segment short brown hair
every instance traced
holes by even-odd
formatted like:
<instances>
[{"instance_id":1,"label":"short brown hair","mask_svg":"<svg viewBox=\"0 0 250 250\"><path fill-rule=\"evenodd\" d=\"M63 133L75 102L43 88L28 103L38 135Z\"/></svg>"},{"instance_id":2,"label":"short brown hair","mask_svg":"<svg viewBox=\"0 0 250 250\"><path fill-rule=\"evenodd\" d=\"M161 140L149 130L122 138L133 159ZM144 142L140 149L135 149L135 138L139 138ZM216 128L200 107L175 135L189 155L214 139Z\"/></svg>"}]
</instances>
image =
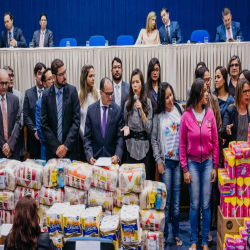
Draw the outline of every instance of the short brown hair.
<instances>
[{"instance_id":1,"label":"short brown hair","mask_svg":"<svg viewBox=\"0 0 250 250\"><path fill-rule=\"evenodd\" d=\"M56 75L58 71L58 69L62 67L63 65L64 67L64 63L59 59L55 59L51 64L51 70L52 74Z\"/></svg>"},{"instance_id":2,"label":"short brown hair","mask_svg":"<svg viewBox=\"0 0 250 250\"><path fill-rule=\"evenodd\" d=\"M225 18L223 17L229 14L231 15L231 12L229 8L224 8L222 12L222 18Z\"/></svg>"},{"instance_id":3,"label":"short brown hair","mask_svg":"<svg viewBox=\"0 0 250 250\"><path fill-rule=\"evenodd\" d=\"M242 70L241 62L239 57L236 55L235 55L231 57L229 62L227 66L227 70L229 75L230 75L230 65L233 60L237 60L239 64L239 72L243 71Z\"/></svg>"}]
</instances>

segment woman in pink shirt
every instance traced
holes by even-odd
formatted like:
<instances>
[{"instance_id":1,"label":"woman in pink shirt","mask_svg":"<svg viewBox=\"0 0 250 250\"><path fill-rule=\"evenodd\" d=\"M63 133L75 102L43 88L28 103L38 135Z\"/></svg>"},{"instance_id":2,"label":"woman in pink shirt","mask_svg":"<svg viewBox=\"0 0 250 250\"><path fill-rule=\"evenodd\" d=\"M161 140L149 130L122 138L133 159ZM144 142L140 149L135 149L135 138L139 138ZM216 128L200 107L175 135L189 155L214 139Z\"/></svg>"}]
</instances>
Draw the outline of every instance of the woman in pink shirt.
<instances>
[{"instance_id":1,"label":"woman in pink shirt","mask_svg":"<svg viewBox=\"0 0 250 250\"><path fill-rule=\"evenodd\" d=\"M156 45L160 44L160 40L159 31L157 30L156 17L156 13L154 12L150 12L147 17L146 25L146 29L141 29L141 30L138 37L136 42L135 45L141 45L139 44L148 45Z\"/></svg>"},{"instance_id":2,"label":"woman in pink shirt","mask_svg":"<svg viewBox=\"0 0 250 250\"><path fill-rule=\"evenodd\" d=\"M200 208L201 206L203 219L202 228L202 240L203 250L208 250L208 237L210 229L211 214L210 207L212 184L216 181L217 175L217 170L219 163L219 148L216 121L211 109L207 107L208 99L208 94L206 84L203 79L197 78L192 85L190 95L186 106L186 110L183 114L180 125L180 145L179 149L180 155L180 161L184 174L184 181L189 185L190 201L190 214L191 236L191 242L192 244L189 250L193 250L197 249L198 235L198 220Z\"/></svg>"}]
</instances>

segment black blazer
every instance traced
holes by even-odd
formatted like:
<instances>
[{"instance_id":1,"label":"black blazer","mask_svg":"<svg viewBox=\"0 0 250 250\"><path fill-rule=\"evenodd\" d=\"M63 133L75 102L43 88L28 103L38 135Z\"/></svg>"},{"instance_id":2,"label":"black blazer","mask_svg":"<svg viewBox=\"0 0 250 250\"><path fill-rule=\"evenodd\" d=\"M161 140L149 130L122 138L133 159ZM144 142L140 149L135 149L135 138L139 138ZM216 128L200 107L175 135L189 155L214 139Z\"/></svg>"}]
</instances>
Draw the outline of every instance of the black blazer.
<instances>
[{"instance_id":1,"label":"black blazer","mask_svg":"<svg viewBox=\"0 0 250 250\"><path fill-rule=\"evenodd\" d=\"M226 147L228 146L229 142L234 141L236 140L238 124L238 113L237 109L235 105L233 105L228 107L223 118L223 123L221 133L221 137L224 139L226 139L226 143L223 145ZM228 135L226 131L226 126L231 124L235 124L231 127L231 135ZM250 118L249 109L247 113L248 117L248 121L250 124Z\"/></svg>"},{"instance_id":2,"label":"black blazer","mask_svg":"<svg viewBox=\"0 0 250 250\"><path fill-rule=\"evenodd\" d=\"M147 84L145 84L145 90L147 94L147 96L151 101L153 112L154 114L154 112L157 107L157 101L154 96L153 94L153 90L152 89L148 89ZM159 88L160 84L160 82L158 85Z\"/></svg>"},{"instance_id":3,"label":"black blazer","mask_svg":"<svg viewBox=\"0 0 250 250\"><path fill-rule=\"evenodd\" d=\"M124 106L126 101L127 101L129 93L129 89L130 85L127 83L123 81L122 80L121 87L121 103L122 113L124 110ZM115 96L113 96L113 100L112 100L115 104ZM113 84L113 88L115 92L115 90L114 83Z\"/></svg>"},{"instance_id":4,"label":"black blazer","mask_svg":"<svg viewBox=\"0 0 250 250\"><path fill-rule=\"evenodd\" d=\"M22 30L16 27L14 27L13 33L13 37L17 42L17 46L15 47L21 47L26 48L27 46L26 41L23 35ZM0 47L9 47L8 40L7 30L5 29L6 30L2 31L1 36L1 40Z\"/></svg>"},{"instance_id":5,"label":"black blazer","mask_svg":"<svg viewBox=\"0 0 250 250\"><path fill-rule=\"evenodd\" d=\"M37 244L38 244L37 250L57 250L57 249L54 244L52 240L50 239L49 234L50 233L42 233L38 238ZM8 250L7 243L8 245L9 236L9 234L5 240L4 249L4 250Z\"/></svg>"},{"instance_id":6,"label":"black blazer","mask_svg":"<svg viewBox=\"0 0 250 250\"><path fill-rule=\"evenodd\" d=\"M65 84L63 91L63 96L62 119L62 139L63 143L68 149L66 157L72 160L79 160L79 149L78 147L79 143L78 139L79 135L80 121L80 106L77 91L75 87L69 84ZM57 109L55 89L54 83L52 86L46 89L43 93L42 100L40 117L41 125L41 129L45 140L46 152L46 160L53 158L58 158L56 154L56 150L61 144L57 138Z\"/></svg>"},{"instance_id":7,"label":"black blazer","mask_svg":"<svg viewBox=\"0 0 250 250\"><path fill-rule=\"evenodd\" d=\"M18 160L20 159L19 152L18 140L19 138L21 127L21 108L19 105L19 98L12 94L7 92L6 94L7 108L8 128L8 140L7 142L12 152L10 159L14 159ZM2 148L6 141L4 138L3 122L2 111L0 107L0 149L1 147L0 154L0 158L6 158L2 151Z\"/></svg>"},{"instance_id":8,"label":"black blazer","mask_svg":"<svg viewBox=\"0 0 250 250\"><path fill-rule=\"evenodd\" d=\"M105 137L103 138L102 132L101 115L100 104L100 100L93 104L88 107L87 115L86 120L85 126L85 130L83 142L85 154L88 162L92 156L96 159L100 157L111 157L117 155L121 161L122 158L124 143L123 133L119 131L124 125L121 107L113 102L110 105L108 111L107 125L106 128Z\"/></svg>"},{"instance_id":9,"label":"black blazer","mask_svg":"<svg viewBox=\"0 0 250 250\"><path fill-rule=\"evenodd\" d=\"M40 155L41 151L41 143L34 137L36 126L36 119L35 115L36 109L36 101L38 100L37 93L37 87L35 86L31 88L27 90L26 89L25 96L23 106L23 116L24 124L27 128L27 151L31 154L36 155Z\"/></svg>"}]
</instances>

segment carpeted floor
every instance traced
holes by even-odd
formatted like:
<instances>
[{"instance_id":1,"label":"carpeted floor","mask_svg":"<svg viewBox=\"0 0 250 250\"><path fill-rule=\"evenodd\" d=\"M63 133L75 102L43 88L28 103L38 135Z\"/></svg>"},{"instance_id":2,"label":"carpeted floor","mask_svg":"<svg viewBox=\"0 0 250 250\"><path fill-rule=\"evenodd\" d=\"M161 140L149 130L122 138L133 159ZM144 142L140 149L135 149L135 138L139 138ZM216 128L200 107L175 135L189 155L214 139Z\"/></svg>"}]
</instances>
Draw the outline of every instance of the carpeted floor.
<instances>
[{"instance_id":1,"label":"carpeted floor","mask_svg":"<svg viewBox=\"0 0 250 250\"><path fill-rule=\"evenodd\" d=\"M190 229L189 214L184 214L182 213L180 217L180 227L179 231L180 239L182 240L183 244L184 245L180 247L175 245L175 244L172 239L172 233L171 222L169 225L169 237L166 245L165 250L186 250L191 246L190 239ZM213 250L216 250L217 240L216 235L217 231L215 229L213 232L212 230L213 243L211 248L209 249ZM202 240L200 237L199 241L198 248L200 250L202 249L201 244Z\"/></svg>"}]
</instances>

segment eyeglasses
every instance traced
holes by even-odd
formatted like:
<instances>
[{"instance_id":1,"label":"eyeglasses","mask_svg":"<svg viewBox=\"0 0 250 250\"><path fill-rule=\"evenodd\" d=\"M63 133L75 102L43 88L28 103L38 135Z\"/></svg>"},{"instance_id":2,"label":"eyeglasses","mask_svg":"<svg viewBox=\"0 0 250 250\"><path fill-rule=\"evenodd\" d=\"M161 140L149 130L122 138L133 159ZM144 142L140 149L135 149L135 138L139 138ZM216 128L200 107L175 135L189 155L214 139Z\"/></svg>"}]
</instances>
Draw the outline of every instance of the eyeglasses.
<instances>
[{"instance_id":1,"label":"eyeglasses","mask_svg":"<svg viewBox=\"0 0 250 250\"><path fill-rule=\"evenodd\" d=\"M110 97L114 95L114 92L105 92L104 90L100 90L105 93L107 97Z\"/></svg>"},{"instance_id":2,"label":"eyeglasses","mask_svg":"<svg viewBox=\"0 0 250 250\"><path fill-rule=\"evenodd\" d=\"M16 76L13 74L9 74L10 79L11 77L14 78Z\"/></svg>"},{"instance_id":3,"label":"eyeglasses","mask_svg":"<svg viewBox=\"0 0 250 250\"><path fill-rule=\"evenodd\" d=\"M8 86L9 82L0 82L0 85L2 86L6 85L4 86Z\"/></svg>"},{"instance_id":4,"label":"eyeglasses","mask_svg":"<svg viewBox=\"0 0 250 250\"><path fill-rule=\"evenodd\" d=\"M212 80L211 76L210 78L204 78L203 80L206 82L208 82Z\"/></svg>"},{"instance_id":5,"label":"eyeglasses","mask_svg":"<svg viewBox=\"0 0 250 250\"><path fill-rule=\"evenodd\" d=\"M246 94L250 94L250 89L246 89L248 90L243 90L243 93Z\"/></svg>"},{"instance_id":6,"label":"eyeglasses","mask_svg":"<svg viewBox=\"0 0 250 250\"><path fill-rule=\"evenodd\" d=\"M66 75L66 69L63 73L57 74L55 74L61 77L65 75Z\"/></svg>"},{"instance_id":7,"label":"eyeglasses","mask_svg":"<svg viewBox=\"0 0 250 250\"><path fill-rule=\"evenodd\" d=\"M157 73L161 70L158 69L154 69L151 71Z\"/></svg>"},{"instance_id":8,"label":"eyeglasses","mask_svg":"<svg viewBox=\"0 0 250 250\"><path fill-rule=\"evenodd\" d=\"M121 66L114 66L113 69L121 69Z\"/></svg>"},{"instance_id":9,"label":"eyeglasses","mask_svg":"<svg viewBox=\"0 0 250 250\"><path fill-rule=\"evenodd\" d=\"M230 68L236 67L239 67L239 64L237 63L236 64L232 64L231 63Z\"/></svg>"}]
</instances>

